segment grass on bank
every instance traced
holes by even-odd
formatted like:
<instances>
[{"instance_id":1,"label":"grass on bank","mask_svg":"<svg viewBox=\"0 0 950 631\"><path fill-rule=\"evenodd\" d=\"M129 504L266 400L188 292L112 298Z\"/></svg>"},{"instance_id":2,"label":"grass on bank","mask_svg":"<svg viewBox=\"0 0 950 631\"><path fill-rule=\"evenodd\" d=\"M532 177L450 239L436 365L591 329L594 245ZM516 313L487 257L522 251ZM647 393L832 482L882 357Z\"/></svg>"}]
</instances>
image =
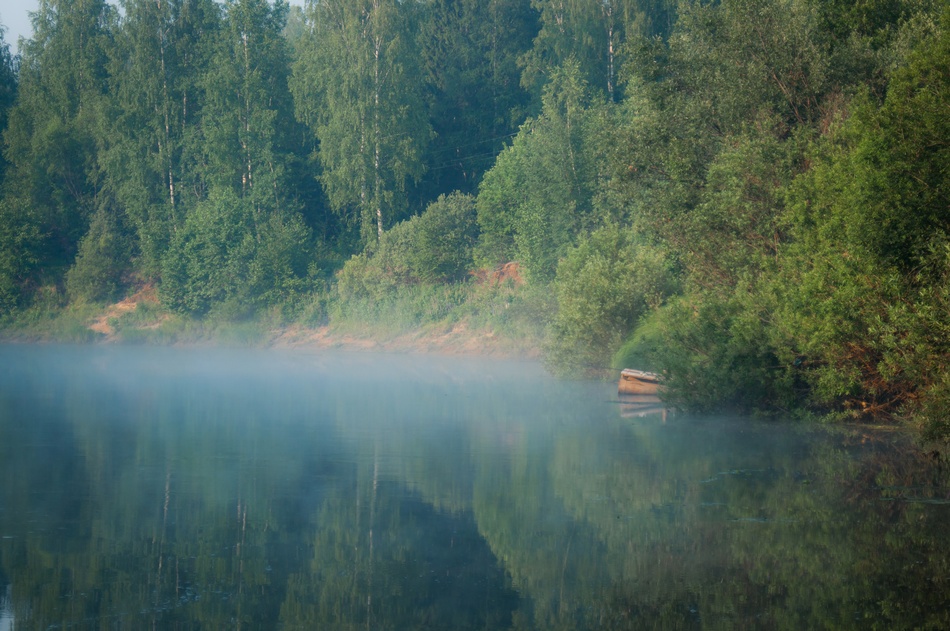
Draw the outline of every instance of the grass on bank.
<instances>
[{"instance_id":1,"label":"grass on bank","mask_svg":"<svg viewBox=\"0 0 950 631\"><path fill-rule=\"evenodd\" d=\"M495 340L493 351L503 347L511 355L536 355L543 345L547 325L554 306L549 291L510 282L490 284L473 281L447 285L408 285L395 287L378 298L362 297L341 298L334 290L299 296L294 302L263 309L249 316L245 313L236 316L227 309L220 309L200 318L180 314L167 308L154 298L136 300L134 308L115 313L115 305L80 301L69 303L62 292L52 288L41 291L33 305L0 323L0 337L9 341L81 343L110 342L128 344L161 345L211 344L224 346L267 347L286 329L315 330L328 327L330 334L385 343L406 336L419 339L422 347L426 338L436 338L453 331L472 337L489 337ZM107 332L98 332L92 328L97 323L106 323Z\"/></svg>"}]
</instances>

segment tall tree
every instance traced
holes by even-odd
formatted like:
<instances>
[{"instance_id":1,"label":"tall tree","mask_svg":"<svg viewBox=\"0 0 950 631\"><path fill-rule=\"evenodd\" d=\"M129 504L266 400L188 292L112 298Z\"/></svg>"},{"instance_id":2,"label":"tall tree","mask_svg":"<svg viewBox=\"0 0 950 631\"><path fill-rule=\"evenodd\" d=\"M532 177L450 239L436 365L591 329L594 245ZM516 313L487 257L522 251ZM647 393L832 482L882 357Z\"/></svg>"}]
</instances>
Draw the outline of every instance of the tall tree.
<instances>
[{"instance_id":1,"label":"tall tree","mask_svg":"<svg viewBox=\"0 0 950 631\"><path fill-rule=\"evenodd\" d=\"M18 85L18 70L19 58L11 54L9 43L5 42L6 29L0 24L0 134L6 129L9 110L15 104ZM6 170L7 163L4 157L0 154L0 183Z\"/></svg>"},{"instance_id":2,"label":"tall tree","mask_svg":"<svg viewBox=\"0 0 950 631\"><path fill-rule=\"evenodd\" d=\"M293 87L297 116L312 129L319 141L319 158L323 169L321 180L333 208L358 220L364 242L374 242L387 226L403 212L407 180L421 177L423 168L421 156L431 134L422 103L421 82L410 35L408 11L414 9L411 5L393 0L312 0L306 8L311 34L298 46L298 59L294 68Z\"/></svg>"},{"instance_id":3,"label":"tall tree","mask_svg":"<svg viewBox=\"0 0 950 631\"><path fill-rule=\"evenodd\" d=\"M110 134L102 159L106 173L106 184L124 209L137 234L141 254L139 268L148 277L158 273L160 260L175 229L181 226L188 206L195 202L195 169L188 164L187 149L188 139L198 133L198 116L203 98L199 91L199 77L210 62L211 45L220 27L220 12L211 0L126 0L123 5L125 18L119 31L111 68L112 82L111 99L112 109Z\"/></svg>"},{"instance_id":4,"label":"tall tree","mask_svg":"<svg viewBox=\"0 0 950 631\"><path fill-rule=\"evenodd\" d=\"M418 31L421 61L426 81L426 104L435 136L426 159L429 169L427 193L430 198L455 190L472 192L485 171L523 120L530 104L530 95L519 87L520 71L516 62L530 47L537 28L537 17L528 0L433 0L425 4Z\"/></svg>"},{"instance_id":5,"label":"tall tree","mask_svg":"<svg viewBox=\"0 0 950 631\"><path fill-rule=\"evenodd\" d=\"M107 87L106 64L117 14L104 0L42 0L33 18L34 38L26 41L21 60L18 102L10 112L9 124L5 136L5 157L11 165L6 179L6 192L23 200L37 215L41 232L47 235L45 257L50 264L70 261L96 207L101 189L97 146L101 137L103 104Z\"/></svg>"},{"instance_id":6,"label":"tall tree","mask_svg":"<svg viewBox=\"0 0 950 631\"><path fill-rule=\"evenodd\" d=\"M288 88L289 55L283 35L288 5L279 1L272 5L265 0L232 0L225 5L224 21L216 39L210 65L204 68L201 83L205 100L200 112L201 150L197 172L209 194L188 211L183 226L173 236L162 266L163 279L162 296L167 305L183 311L202 313L214 308L232 316L246 315L256 307L287 300L301 288L302 277L306 275L310 234L285 190L286 166L290 158L288 125L293 125L291 98Z\"/></svg>"},{"instance_id":7,"label":"tall tree","mask_svg":"<svg viewBox=\"0 0 950 631\"><path fill-rule=\"evenodd\" d=\"M652 37L669 33L675 11L675 0L532 0L532 5L539 11L541 26L531 49L522 59L524 70L522 81L524 86L538 93L549 78L553 69L572 59L578 64L582 75L592 88L603 92L611 100L619 100L618 83L619 56L623 45L631 37Z\"/></svg>"},{"instance_id":8,"label":"tall tree","mask_svg":"<svg viewBox=\"0 0 950 631\"><path fill-rule=\"evenodd\" d=\"M523 60L524 72L522 81L525 86L538 92L545 83L552 70L573 58L578 65L581 73L594 87L603 89L608 87L600 80L606 78L606 53L609 45L605 29L601 28L604 8L601 3L588 0L532 0L532 5L539 11L541 27L534 41L533 47Z\"/></svg>"},{"instance_id":9,"label":"tall tree","mask_svg":"<svg viewBox=\"0 0 950 631\"><path fill-rule=\"evenodd\" d=\"M286 137L286 122L291 120L292 106L287 84L289 57L286 42L281 35L286 19L288 5L280 0L271 6L266 0L231 0L225 6L225 25L210 67L205 69L206 103L203 109L205 176L210 185L231 187L250 200L260 213L265 208L276 210L281 207Z\"/></svg>"},{"instance_id":10,"label":"tall tree","mask_svg":"<svg viewBox=\"0 0 950 631\"><path fill-rule=\"evenodd\" d=\"M626 107L631 111L619 133L626 135L617 164L622 195L639 210L636 215L674 248L696 283L705 288L716 286L731 294L739 276L756 266L758 254L774 255L778 244L776 219L782 207L780 188L805 164L801 157L804 136L834 103L826 98L834 91L828 77L829 58L816 36L816 14L810 3L799 0L747 0L717 4L684 0L679 6L680 18L668 44L642 47L631 59Z\"/></svg>"},{"instance_id":11,"label":"tall tree","mask_svg":"<svg viewBox=\"0 0 950 631\"><path fill-rule=\"evenodd\" d=\"M5 199L0 199L0 317L16 307L21 297L22 284L36 262L33 250L38 237L37 228L30 215L23 209ZM6 129L9 110L15 103L18 82L17 69L17 58L11 55L9 45L4 41L5 29L0 25L0 133ZM4 157L0 155L0 182L4 176L8 163Z\"/></svg>"}]
</instances>

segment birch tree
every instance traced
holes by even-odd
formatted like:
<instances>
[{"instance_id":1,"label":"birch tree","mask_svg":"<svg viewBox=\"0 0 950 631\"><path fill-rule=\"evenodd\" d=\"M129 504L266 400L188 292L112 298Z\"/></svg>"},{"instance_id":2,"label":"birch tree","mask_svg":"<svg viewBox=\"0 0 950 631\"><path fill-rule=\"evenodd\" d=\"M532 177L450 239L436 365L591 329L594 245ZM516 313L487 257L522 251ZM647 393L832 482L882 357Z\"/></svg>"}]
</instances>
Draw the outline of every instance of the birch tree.
<instances>
[{"instance_id":1,"label":"birch tree","mask_svg":"<svg viewBox=\"0 0 950 631\"><path fill-rule=\"evenodd\" d=\"M226 186L238 191L241 197L250 198L260 213L264 208L278 209L282 204L280 185L284 176L283 123L290 118L291 103L287 85L289 56L286 43L281 34L286 19L287 5L280 1L270 6L266 0L232 0L225 5L225 23L212 63L205 73L206 104L203 109L202 124L205 136L204 159L207 166L206 176L211 186Z\"/></svg>"},{"instance_id":2,"label":"birch tree","mask_svg":"<svg viewBox=\"0 0 950 631\"><path fill-rule=\"evenodd\" d=\"M196 170L208 193L189 210L181 229L174 234L163 262L161 297L168 306L184 312L205 313L213 309L230 317L247 315L259 307L291 300L301 290L307 272L310 232L283 190L289 156L287 123L292 123L290 94L288 90L289 55L282 35L288 6L280 0L272 5L265 0L232 0L225 5L222 25L210 61L202 76L204 102L200 111L201 157Z\"/></svg>"},{"instance_id":3,"label":"birch tree","mask_svg":"<svg viewBox=\"0 0 950 631\"><path fill-rule=\"evenodd\" d=\"M196 172L187 147L197 133L202 98L199 92L199 77L210 60L211 47L221 23L220 11L211 0L126 0L123 5L125 14L110 68L113 84L110 134L102 156L108 186L127 215L137 234L140 250L139 271L150 277L157 274L161 258L174 231L181 227L188 207L196 202Z\"/></svg>"},{"instance_id":4,"label":"birch tree","mask_svg":"<svg viewBox=\"0 0 950 631\"><path fill-rule=\"evenodd\" d=\"M298 119L309 126L319 141L319 158L323 171L320 177L332 208L358 222L364 243L375 242L385 229L404 210L407 181L420 178L423 169L421 156L430 134L421 96L421 84L408 27L409 5L392 0L311 0L306 9L310 33L300 45L292 83Z\"/></svg>"},{"instance_id":5,"label":"birch tree","mask_svg":"<svg viewBox=\"0 0 950 631\"><path fill-rule=\"evenodd\" d=\"M42 0L33 16L34 38L26 41L22 53L18 102L10 111L5 140L5 156L10 165L6 183L6 195L18 198L35 213L41 232L47 235L47 255L61 263L69 263L95 209L100 188L97 144L101 138L103 105L107 84L105 64L116 21L116 12L102 0Z\"/></svg>"},{"instance_id":6,"label":"birch tree","mask_svg":"<svg viewBox=\"0 0 950 631\"><path fill-rule=\"evenodd\" d=\"M577 63L583 76L594 90L602 90L612 102L619 100L617 85L620 51L628 38L642 36L649 37L668 34L673 18L675 1L671 0L532 0L532 5L539 11L541 26L532 48L522 59L524 70L522 82L525 87L539 92L550 76L552 70L573 58Z\"/></svg>"}]
</instances>

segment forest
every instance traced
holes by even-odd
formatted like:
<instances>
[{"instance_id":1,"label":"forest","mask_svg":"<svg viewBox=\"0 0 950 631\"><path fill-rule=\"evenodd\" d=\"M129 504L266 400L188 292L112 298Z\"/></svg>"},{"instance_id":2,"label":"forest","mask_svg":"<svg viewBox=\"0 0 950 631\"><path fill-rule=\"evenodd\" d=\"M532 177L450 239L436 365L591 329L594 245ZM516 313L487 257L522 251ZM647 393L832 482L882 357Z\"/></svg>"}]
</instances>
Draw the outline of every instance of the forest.
<instances>
[{"instance_id":1,"label":"forest","mask_svg":"<svg viewBox=\"0 0 950 631\"><path fill-rule=\"evenodd\" d=\"M933 438L950 438L950 13L942 0L311 0L303 8L264 0L40 0L31 38L0 48L0 177L0 322L6 338L88 336L88 315L145 288L155 288L158 305L140 304L128 322L155 321L146 334L129 329L126 341L172 339L197 322L408 328L455 321L537 341L554 373L587 376L626 365L663 372L671 402L682 409L911 423Z\"/></svg>"}]
</instances>

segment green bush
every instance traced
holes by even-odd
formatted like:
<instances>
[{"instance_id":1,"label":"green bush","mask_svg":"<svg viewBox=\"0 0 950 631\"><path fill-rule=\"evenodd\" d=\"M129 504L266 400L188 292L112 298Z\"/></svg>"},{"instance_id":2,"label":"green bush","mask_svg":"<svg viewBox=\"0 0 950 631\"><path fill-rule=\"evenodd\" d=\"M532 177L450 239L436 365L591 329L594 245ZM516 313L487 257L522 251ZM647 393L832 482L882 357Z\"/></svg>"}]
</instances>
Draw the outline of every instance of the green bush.
<instances>
[{"instance_id":1,"label":"green bush","mask_svg":"<svg viewBox=\"0 0 950 631\"><path fill-rule=\"evenodd\" d=\"M166 305L180 312L200 315L215 311L218 316L227 319L248 317L262 306L271 305L308 289L309 231L298 216L274 213L261 217L263 213L228 189L216 189L189 214L182 229L176 232L164 261L160 296Z\"/></svg>"},{"instance_id":2,"label":"green bush","mask_svg":"<svg viewBox=\"0 0 950 631\"><path fill-rule=\"evenodd\" d=\"M94 304L83 302L68 305L65 295L54 286L42 286L36 291L30 306L16 313L16 317L4 329L3 334L10 339L29 341L48 341L74 343L90 343L99 339L103 336L89 328L90 323L99 315L99 310Z\"/></svg>"},{"instance_id":3,"label":"green bush","mask_svg":"<svg viewBox=\"0 0 950 631\"><path fill-rule=\"evenodd\" d=\"M410 260L414 275L424 282L455 282L465 279L473 264L473 250L478 237L478 227L475 200L472 196L456 192L448 196L443 195L427 207L426 211L417 219L415 248L410 252Z\"/></svg>"},{"instance_id":4,"label":"green bush","mask_svg":"<svg viewBox=\"0 0 950 631\"><path fill-rule=\"evenodd\" d=\"M315 289L316 268L311 263L310 232L299 215L295 214L285 216L276 213L270 215L257 229L254 252L247 262L247 275L248 289L256 304L263 306L293 301Z\"/></svg>"},{"instance_id":5,"label":"green bush","mask_svg":"<svg viewBox=\"0 0 950 631\"><path fill-rule=\"evenodd\" d=\"M661 357L663 350L661 322L661 315L666 312L661 309L647 315L634 330L633 332L617 351L611 361L611 367L615 372L627 368L657 372L661 372L663 363Z\"/></svg>"},{"instance_id":6,"label":"green bush","mask_svg":"<svg viewBox=\"0 0 950 631\"><path fill-rule=\"evenodd\" d=\"M0 201L0 316L10 315L14 310L23 305L25 301L26 287L39 259L37 252L41 240L39 230L28 205L8 196Z\"/></svg>"},{"instance_id":7,"label":"green bush","mask_svg":"<svg viewBox=\"0 0 950 631\"><path fill-rule=\"evenodd\" d=\"M110 208L100 208L92 218L88 231L80 241L75 262L66 275L66 289L71 300L79 299L94 302L110 301L118 298L123 287L122 279L124 271L130 268L132 249L131 239L114 209Z\"/></svg>"},{"instance_id":8,"label":"green bush","mask_svg":"<svg viewBox=\"0 0 950 631\"><path fill-rule=\"evenodd\" d=\"M174 236L163 262L160 295L163 302L173 309L187 313L204 314L216 303L222 302L231 295L243 293L246 283L239 266L253 244L248 239L251 235L252 209L247 201L238 199L232 192L221 189L212 192L210 197L196 206L187 217L184 225Z\"/></svg>"},{"instance_id":9,"label":"green bush","mask_svg":"<svg viewBox=\"0 0 950 631\"><path fill-rule=\"evenodd\" d=\"M678 289L673 267L665 249L639 241L632 232L609 224L585 238L560 262L554 287L558 302L558 310L552 324L551 342L548 351L549 362L558 371L595 371L607 369L610 359L643 316L658 306Z\"/></svg>"},{"instance_id":10,"label":"green bush","mask_svg":"<svg viewBox=\"0 0 950 631\"><path fill-rule=\"evenodd\" d=\"M733 296L725 297L719 294L681 296L652 314L631 337L631 350L640 352L647 359L649 367L662 373L667 387L666 398L680 408L703 413L726 410L748 412L764 412L780 409L787 410L795 399L793 375L781 366L767 342L768 337L763 320L754 304L754 295L740 287Z\"/></svg>"},{"instance_id":11,"label":"green bush","mask_svg":"<svg viewBox=\"0 0 950 631\"><path fill-rule=\"evenodd\" d=\"M410 262L416 247L416 223L419 217L414 217L396 225L381 236L377 244L369 246L364 252L351 257L337 274L337 287L339 295L344 301L369 297L380 298L398 286L410 285L418 281Z\"/></svg>"},{"instance_id":12,"label":"green bush","mask_svg":"<svg viewBox=\"0 0 950 631\"><path fill-rule=\"evenodd\" d=\"M325 288L315 288L315 290L301 299L296 306L295 317L294 321L298 324L307 327L318 327L328 324L328 294Z\"/></svg>"},{"instance_id":13,"label":"green bush","mask_svg":"<svg viewBox=\"0 0 950 631\"><path fill-rule=\"evenodd\" d=\"M942 392L930 385L939 383L950 347L946 313L950 305L947 284L950 279L950 169L950 117L946 116L950 93L950 13L946 11L941 33L928 41L893 76L883 105L866 96L854 100L852 115L813 149L811 170L795 180L789 191L788 231L794 239L779 258L779 273L772 281L770 290L778 297L770 321L771 344L784 364L799 358L801 376L811 387L811 403L856 416L888 416L914 407L922 392Z\"/></svg>"},{"instance_id":14,"label":"green bush","mask_svg":"<svg viewBox=\"0 0 950 631\"><path fill-rule=\"evenodd\" d=\"M418 284L449 283L464 279L472 265L472 252L478 235L474 199L470 196L454 192L448 196L440 196L438 200L429 205L423 214L399 223L382 235L377 243L349 260L338 274L338 290L342 299L349 300L370 297L378 299L399 287Z\"/></svg>"}]
</instances>

